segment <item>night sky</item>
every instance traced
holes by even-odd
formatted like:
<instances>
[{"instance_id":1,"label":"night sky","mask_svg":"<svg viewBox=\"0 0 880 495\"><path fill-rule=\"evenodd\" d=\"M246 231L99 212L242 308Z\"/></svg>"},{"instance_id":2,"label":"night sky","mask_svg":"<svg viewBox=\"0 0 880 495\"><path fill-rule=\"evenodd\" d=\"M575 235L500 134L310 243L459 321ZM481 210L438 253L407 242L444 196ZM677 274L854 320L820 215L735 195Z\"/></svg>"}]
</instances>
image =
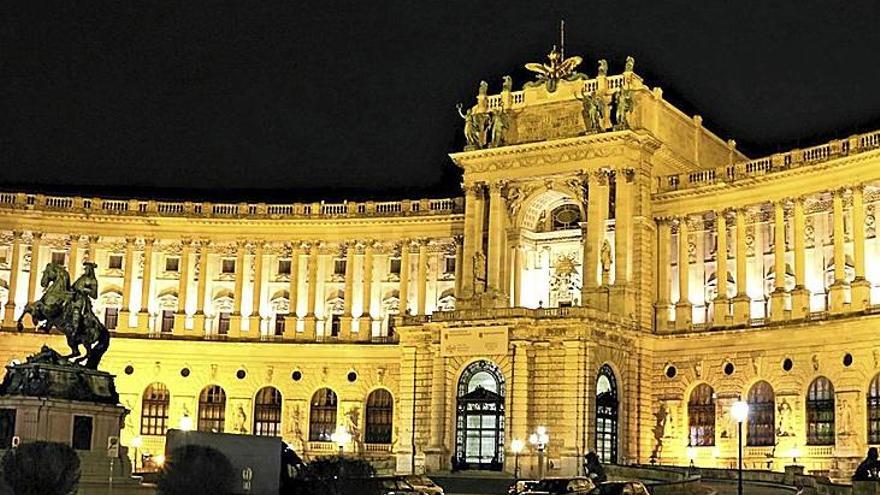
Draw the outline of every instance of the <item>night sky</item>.
<instances>
[{"instance_id":1,"label":"night sky","mask_svg":"<svg viewBox=\"0 0 880 495\"><path fill-rule=\"evenodd\" d=\"M650 86L662 86L665 97L688 113L701 113L705 125L723 138L734 138L748 155L757 156L880 128L880 3L873 1L822 2L564 1L498 2L478 1L223 1L119 1L105 2L3 2L0 7L0 188L110 196L274 201L457 196L460 175L446 155L462 148L461 121L454 108L457 101L472 103L481 78L490 82L490 93L498 93L502 75L512 74L517 90L530 77L521 64L542 60L558 38L559 18L566 20L566 54L584 56L581 71L595 77L597 58L609 59L610 73L620 73L626 54L636 56L636 70Z\"/></svg>"}]
</instances>

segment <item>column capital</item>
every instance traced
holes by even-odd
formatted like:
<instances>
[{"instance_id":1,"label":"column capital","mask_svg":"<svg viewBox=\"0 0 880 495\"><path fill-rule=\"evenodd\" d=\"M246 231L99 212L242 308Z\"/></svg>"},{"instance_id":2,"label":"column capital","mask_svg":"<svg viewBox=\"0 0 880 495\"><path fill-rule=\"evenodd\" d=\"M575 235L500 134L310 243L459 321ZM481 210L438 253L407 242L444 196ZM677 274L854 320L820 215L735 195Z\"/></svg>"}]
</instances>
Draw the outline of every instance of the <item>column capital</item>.
<instances>
[{"instance_id":1,"label":"column capital","mask_svg":"<svg viewBox=\"0 0 880 495\"><path fill-rule=\"evenodd\" d=\"M655 222L659 225L668 225L672 223L675 219L675 217L666 215L668 216L655 216L654 218Z\"/></svg>"},{"instance_id":2,"label":"column capital","mask_svg":"<svg viewBox=\"0 0 880 495\"><path fill-rule=\"evenodd\" d=\"M501 195L505 187L507 186L508 182L507 180L494 180L489 185L489 190L491 194L496 195Z\"/></svg>"},{"instance_id":3,"label":"column capital","mask_svg":"<svg viewBox=\"0 0 880 495\"><path fill-rule=\"evenodd\" d=\"M188 249L192 247L194 243L193 239L190 237L182 237L180 240L181 248L184 249Z\"/></svg>"},{"instance_id":4,"label":"column capital","mask_svg":"<svg viewBox=\"0 0 880 495\"><path fill-rule=\"evenodd\" d=\"M635 171L632 167L628 166L615 167L614 171L616 180L623 178L627 183L631 183L634 179Z\"/></svg>"},{"instance_id":5,"label":"column capital","mask_svg":"<svg viewBox=\"0 0 880 495\"><path fill-rule=\"evenodd\" d=\"M23 236L23 231L19 230L12 230L12 237L14 241L17 240L21 240Z\"/></svg>"},{"instance_id":6,"label":"column capital","mask_svg":"<svg viewBox=\"0 0 880 495\"><path fill-rule=\"evenodd\" d=\"M590 185L607 186L608 184L608 169L599 169L597 170L591 171L587 174L589 183Z\"/></svg>"},{"instance_id":7,"label":"column capital","mask_svg":"<svg viewBox=\"0 0 880 495\"><path fill-rule=\"evenodd\" d=\"M156 242L156 239L152 237L144 237L142 241L145 249L148 247L152 249Z\"/></svg>"},{"instance_id":8,"label":"column capital","mask_svg":"<svg viewBox=\"0 0 880 495\"><path fill-rule=\"evenodd\" d=\"M37 241L41 240L43 236L43 232L39 231L31 231L32 240Z\"/></svg>"},{"instance_id":9,"label":"column capital","mask_svg":"<svg viewBox=\"0 0 880 495\"><path fill-rule=\"evenodd\" d=\"M462 246L464 241L464 235L462 234L456 234L452 236L453 241L456 246L457 247Z\"/></svg>"}]
</instances>

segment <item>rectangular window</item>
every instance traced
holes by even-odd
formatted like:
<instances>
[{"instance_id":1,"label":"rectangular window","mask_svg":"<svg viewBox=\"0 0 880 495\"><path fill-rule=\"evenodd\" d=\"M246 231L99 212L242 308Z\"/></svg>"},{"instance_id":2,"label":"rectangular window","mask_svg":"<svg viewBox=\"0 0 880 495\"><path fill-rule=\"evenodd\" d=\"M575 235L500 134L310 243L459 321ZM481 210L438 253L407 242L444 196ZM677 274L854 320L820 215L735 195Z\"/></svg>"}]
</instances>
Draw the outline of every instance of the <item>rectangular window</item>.
<instances>
[{"instance_id":1,"label":"rectangular window","mask_svg":"<svg viewBox=\"0 0 880 495\"><path fill-rule=\"evenodd\" d=\"M51 262L57 264L61 265L65 265L66 257L66 253L64 252L54 252L53 250L51 257Z\"/></svg>"},{"instance_id":2,"label":"rectangular window","mask_svg":"<svg viewBox=\"0 0 880 495\"><path fill-rule=\"evenodd\" d=\"M0 263L5 264L9 262L8 258L9 254L8 248L4 247L0 247Z\"/></svg>"},{"instance_id":3,"label":"rectangular window","mask_svg":"<svg viewBox=\"0 0 880 495\"><path fill-rule=\"evenodd\" d=\"M390 264L389 273L396 275L400 275L401 269L401 262L400 258L391 258L390 260Z\"/></svg>"},{"instance_id":4,"label":"rectangular window","mask_svg":"<svg viewBox=\"0 0 880 495\"><path fill-rule=\"evenodd\" d=\"M454 274L456 267L456 256L447 256L445 259L445 267L444 274Z\"/></svg>"},{"instance_id":5,"label":"rectangular window","mask_svg":"<svg viewBox=\"0 0 880 495\"><path fill-rule=\"evenodd\" d=\"M287 275L291 274L291 260L278 260L278 272L277 270L278 275Z\"/></svg>"},{"instance_id":6,"label":"rectangular window","mask_svg":"<svg viewBox=\"0 0 880 495\"><path fill-rule=\"evenodd\" d=\"M221 266L221 273L226 274L234 274L236 267L236 259L223 259Z\"/></svg>"},{"instance_id":7,"label":"rectangular window","mask_svg":"<svg viewBox=\"0 0 880 495\"><path fill-rule=\"evenodd\" d=\"M109 330L114 330L117 328L118 320L118 308L107 307L105 310L104 319L104 323L105 327Z\"/></svg>"},{"instance_id":8,"label":"rectangular window","mask_svg":"<svg viewBox=\"0 0 880 495\"><path fill-rule=\"evenodd\" d=\"M345 274L346 268L346 259L336 259L334 262L334 275L338 275L341 276Z\"/></svg>"},{"instance_id":9,"label":"rectangular window","mask_svg":"<svg viewBox=\"0 0 880 495\"><path fill-rule=\"evenodd\" d=\"M286 318L287 314L276 314L275 321L275 331L274 336L283 336L285 328Z\"/></svg>"},{"instance_id":10,"label":"rectangular window","mask_svg":"<svg viewBox=\"0 0 880 495\"><path fill-rule=\"evenodd\" d=\"M73 425L72 440L71 444L74 449L88 451L92 449L93 419L91 416L85 416L75 415Z\"/></svg>"},{"instance_id":11,"label":"rectangular window","mask_svg":"<svg viewBox=\"0 0 880 495\"><path fill-rule=\"evenodd\" d=\"M16 409L4 408L0 410L0 449L9 449L12 445L12 440L15 434Z\"/></svg>"},{"instance_id":12,"label":"rectangular window","mask_svg":"<svg viewBox=\"0 0 880 495\"><path fill-rule=\"evenodd\" d=\"M217 328L218 330L218 334L223 335L227 335L229 330L230 322L230 314L227 312L221 312L218 316L218 324Z\"/></svg>"},{"instance_id":13,"label":"rectangular window","mask_svg":"<svg viewBox=\"0 0 880 495\"><path fill-rule=\"evenodd\" d=\"M108 260L108 269L122 270L123 262L123 256L118 254L110 254Z\"/></svg>"},{"instance_id":14,"label":"rectangular window","mask_svg":"<svg viewBox=\"0 0 880 495\"><path fill-rule=\"evenodd\" d=\"M331 336L336 337L339 335L341 326L341 319L339 315L331 315Z\"/></svg>"},{"instance_id":15,"label":"rectangular window","mask_svg":"<svg viewBox=\"0 0 880 495\"><path fill-rule=\"evenodd\" d=\"M162 310L161 331L163 333L169 333L172 331L174 324L174 310Z\"/></svg>"},{"instance_id":16,"label":"rectangular window","mask_svg":"<svg viewBox=\"0 0 880 495\"><path fill-rule=\"evenodd\" d=\"M166 257L165 262L165 272L179 272L180 257Z\"/></svg>"}]
</instances>

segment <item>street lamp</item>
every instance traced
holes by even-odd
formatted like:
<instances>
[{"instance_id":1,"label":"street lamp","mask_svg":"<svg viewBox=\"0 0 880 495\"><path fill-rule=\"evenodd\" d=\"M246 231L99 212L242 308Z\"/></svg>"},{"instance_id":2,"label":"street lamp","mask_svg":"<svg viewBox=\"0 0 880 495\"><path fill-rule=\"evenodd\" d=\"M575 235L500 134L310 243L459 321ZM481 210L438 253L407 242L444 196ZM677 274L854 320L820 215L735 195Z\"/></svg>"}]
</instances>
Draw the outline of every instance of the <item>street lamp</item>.
<instances>
[{"instance_id":1,"label":"street lamp","mask_svg":"<svg viewBox=\"0 0 880 495\"><path fill-rule=\"evenodd\" d=\"M515 460L514 474L515 478L515 484L519 479L519 456L522 451L524 447L524 442L519 439L515 439L511 441L511 449L514 454Z\"/></svg>"},{"instance_id":2,"label":"street lamp","mask_svg":"<svg viewBox=\"0 0 880 495\"><path fill-rule=\"evenodd\" d=\"M743 435L742 430L743 422L747 420L749 412L749 404L746 402L740 400L733 403L731 407L731 411L732 417L738 422L738 495L743 495L743 489L742 472L743 470L743 444L742 439Z\"/></svg>"},{"instance_id":3,"label":"street lamp","mask_svg":"<svg viewBox=\"0 0 880 495\"><path fill-rule=\"evenodd\" d=\"M339 451L339 455L342 456L344 452L344 448L347 443L351 441L352 436L347 430L344 426L340 426L331 436L331 440L338 445Z\"/></svg>"},{"instance_id":4,"label":"street lamp","mask_svg":"<svg viewBox=\"0 0 880 495\"><path fill-rule=\"evenodd\" d=\"M531 434L529 438L529 443L533 445L538 451L538 479L544 479L544 451L547 443L549 443L549 436L546 427L542 426L538 426L533 434Z\"/></svg>"},{"instance_id":5,"label":"street lamp","mask_svg":"<svg viewBox=\"0 0 880 495\"><path fill-rule=\"evenodd\" d=\"M790 451L790 456L792 457L793 461L793 465L797 466L797 459L800 455L800 450L796 447L792 447Z\"/></svg>"},{"instance_id":6,"label":"street lamp","mask_svg":"<svg viewBox=\"0 0 880 495\"><path fill-rule=\"evenodd\" d=\"M689 443L686 449L686 454L689 460L689 464L690 468L695 468L696 448L694 447Z\"/></svg>"},{"instance_id":7,"label":"street lamp","mask_svg":"<svg viewBox=\"0 0 880 495\"><path fill-rule=\"evenodd\" d=\"M142 436L135 436L131 441L131 445L134 449L134 469L136 470L138 466L139 449L141 448L142 444Z\"/></svg>"},{"instance_id":8,"label":"street lamp","mask_svg":"<svg viewBox=\"0 0 880 495\"><path fill-rule=\"evenodd\" d=\"M193 431L193 420L188 414L184 414L180 420L179 429L184 432Z\"/></svg>"}]
</instances>

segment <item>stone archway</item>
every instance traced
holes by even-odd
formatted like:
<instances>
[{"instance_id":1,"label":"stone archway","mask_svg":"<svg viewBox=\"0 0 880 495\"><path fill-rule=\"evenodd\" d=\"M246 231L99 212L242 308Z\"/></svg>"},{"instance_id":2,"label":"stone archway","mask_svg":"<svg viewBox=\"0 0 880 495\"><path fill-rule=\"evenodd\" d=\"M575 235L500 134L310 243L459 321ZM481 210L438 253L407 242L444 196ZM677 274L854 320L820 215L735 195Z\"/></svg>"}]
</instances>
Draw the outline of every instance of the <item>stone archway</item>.
<instances>
[{"instance_id":1,"label":"stone archway","mask_svg":"<svg viewBox=\"0 0 880 495\"><path fill-rule=\"evenodd\" d=\"M505 382L499 367L488 360L481 360L472 363L465 368L459 380L457 390L456 439L454 462L454 469L476 469L500 471L503 467L504 458L505 398Z\"/></svg>"}]
</instances>

